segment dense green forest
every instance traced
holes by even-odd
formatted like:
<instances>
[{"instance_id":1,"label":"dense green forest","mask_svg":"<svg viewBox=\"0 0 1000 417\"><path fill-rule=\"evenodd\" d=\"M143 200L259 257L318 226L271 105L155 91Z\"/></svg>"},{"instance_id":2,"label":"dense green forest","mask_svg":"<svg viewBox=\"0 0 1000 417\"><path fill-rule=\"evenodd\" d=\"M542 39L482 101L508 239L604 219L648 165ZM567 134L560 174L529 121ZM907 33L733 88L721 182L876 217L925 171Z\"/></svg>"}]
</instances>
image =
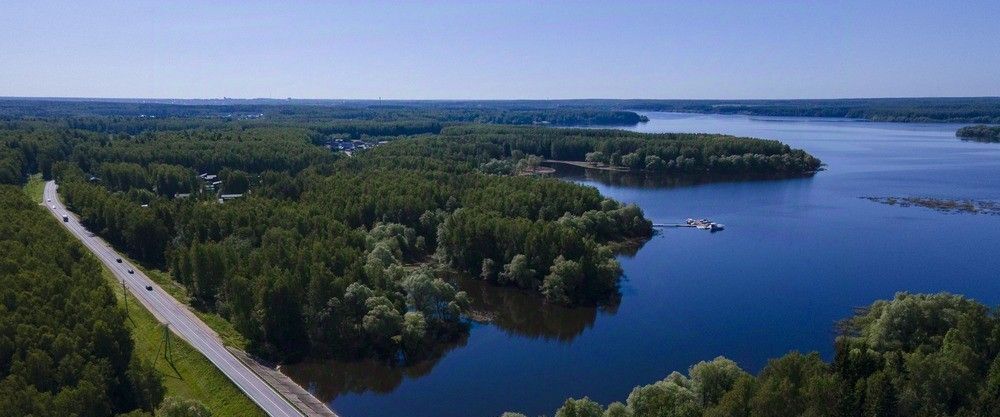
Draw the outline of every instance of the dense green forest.
<instances>
[{"instance_id":1,"label":"dense green forest","mask_svg":"<svg viewBox=\"0 0 1000 417\"><path fill-rule=\"evenodd\" d=\"M166 269L192 293L197 308L222 313L250 342L251 351L275 359L290 360L304 356L377 357L392 361L418 360L436 344L463 335L468 298L438 272L443 269L457 270L497 284L521 287L558 304L603 304L616 297L620 270L611 246L621 241L648 238L652 228L639 209L604 199L595 189L548 178L483 173L482 166L496 159L528 158L518 151L492 145L484 140L443 136L387 137L389 143L347 159L314 144L324 133L308 124L280 126L268 121L212 122L188 130L183 120L161 120L133 135L134 122L123 120L69 124L65 121L10 120L0 132L6 145L7 182L16 183L33 170L59 181L61 194L88 226L144 264ZM215 173L222 182L219 190L207 190L198 173ZM245 198L218 203L215 193L246 193Z\"/></svg>"},{"instance_id":2,"label":"dense green forest","mask_svg":"<svg viewBox=\"0 0 1000 417\"><path fill-rule=\"evenodd\" d=\"M114 415L147 416L163 401L164 391L159 375L133 354L133 342L126 327L123 312L118 308L113 294L101 275L101 266L77 241L64 232L48 214L27 198L20 188L0 184L0 323L0 416L87 416L100 417Z\"/></svg>"},{"instance_id":3,"label":"dense green forest","mask_svg":"<svg viewBox=\"0 0 1000 417\"><path fill-rule=\"evenodd\" d=\"M539 292L552 301L566 304L603 302L616 294L620 270L607 244L613 240L648 237L652 230L639 209L603 199L596 190L552 179L484 175L475 169L475 158L451 160L441 157L416 158L410 148L424 148L428 154L442 154L448 141L426 138L394 142L363 155L301 170L251 172L232 170L239 175L253 178L248 197L220 204L207 197L170 198L153 179L177 170L176 165L96 162L104 158L104 150L81 146L75 150L77 163L57 162L53 172L68 203L89 226L145 263L169 267L175 279L189 287L200 308L222 312L250 340L252 351L272 357L293 358L303 355L417 359L436 342L455 337L465 329L461 316L469 300L430 269L411 265L448 265L503 285L513 285ZM162 162L182 147L172 146L145 155ZM80 166L96 167L103 177L99 184L90 181ZM194 170L168 184L187 184Z\"/></svg>"},{"instance_id":4,"label":"dense green forest","mask_svg":"<svg viewBox=\"0 0 1000 417\"><path fill-rule=\"evenodd\" d=\"M956 133L957 137L964 139L987 142L1000 142L1000 126L980 125L961 127Z\"/></svg>"},{"instance_id":5,"label":"dense green forest","mask_svg":"<svg viewBox=\"0 0 1000 417\"><path fill-rule=\"evenodd\" d=\"M587 398L567 400L555 413L555 417L790 417L801 416L860 417L927 416L986 417L1000 415L1000 321L996 311L971 300L951 294L919 295L900 293L892 300L876 302L840 324L841 332L835 343L835 357L831 363L824 362L816 353L804 354L793 352L771 360L756 377L744 371L734 362L722 357L692 365L686 375L676 371L660 381L635 388L624 402L615 402L605 407ZM504 417L523 416L516 413L505 413Z\"/></svg>"}]
</instances>

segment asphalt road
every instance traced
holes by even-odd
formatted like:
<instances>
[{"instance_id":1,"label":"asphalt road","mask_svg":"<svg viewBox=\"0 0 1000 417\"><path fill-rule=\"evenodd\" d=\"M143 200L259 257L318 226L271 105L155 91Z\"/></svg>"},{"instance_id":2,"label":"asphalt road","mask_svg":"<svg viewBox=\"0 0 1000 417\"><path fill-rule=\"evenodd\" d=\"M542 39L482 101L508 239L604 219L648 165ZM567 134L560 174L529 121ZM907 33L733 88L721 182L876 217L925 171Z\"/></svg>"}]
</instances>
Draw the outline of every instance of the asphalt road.
<instances>
[{"instance_id":1,"label":"asphalt road","mask_svg":"<svg viewBox=\"0 0 1000 417\"><path fill-rule=\"evenodd\" d=\"M208 359L269 415L275 417L299 417L304 415L256 374L231 354L224 346L218 335L187 309L187 307L173 298L126 259L112 249L110 245L98 237L93 235L79 223L79 219L64 206L58 198L56 190L58 186L52 181L47 181L44 190L45 207L100 260L111 270L119 281L123 281L136 300L137 299L163 323L167 323L172 331L185 340ZM68 215L69 222L63 222L63 215ZM145 286L151 286L153 290L147 290ZM129 269L135 270L132 274L128 273ZM118 258L122 259L122 263L117 262Z\"/></svg>"}]
</instances>

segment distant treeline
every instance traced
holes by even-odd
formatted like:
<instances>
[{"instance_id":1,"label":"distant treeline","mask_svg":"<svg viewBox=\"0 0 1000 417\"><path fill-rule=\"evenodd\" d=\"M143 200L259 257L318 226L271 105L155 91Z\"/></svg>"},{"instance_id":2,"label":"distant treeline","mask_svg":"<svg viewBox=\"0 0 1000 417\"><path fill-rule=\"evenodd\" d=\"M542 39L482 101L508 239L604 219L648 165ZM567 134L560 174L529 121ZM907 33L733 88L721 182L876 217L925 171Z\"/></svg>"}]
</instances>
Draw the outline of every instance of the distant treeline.
<instances>
[{"instance_id":1,"label":"distant treeline","mask_svg":"<svg viewBox=\"0 0 1000 417\"><path fill-rule=\"evenodd\" d=\"M695 364L685 374L674 372L662 380L648 385L635 387L624 402L615 402L605 407L587 398L567 400L554 417L878 417L928 416L979 417L997 416L1000 409L1000 321L995 311L972 300L950 294L918 295L900 293L891 301L878 301L841 323L841 334L835 342L835 357L831 363L824 362L818 355L793 352L769 361L757 376L750 375L732 361L722 357ZM502 417L524 417L517 413L505 413Z\"/></svg>"},{"instance_id":2,"label":"distant treeline","mask_svg":"<svg viewBox=\"0 0 1000 417\"><path fill-rule=\"evenodd\" d=\"M114 294L102 276L101 265L76 240L72 238L43 210L17 187L0 184L0 330L0 416L63 416L98 417L124 415L139 417L148 416L162 402L165 391L159 374L133 354L134 344L126 327L124 312L118 307Z\"/></svg>"},{"instance_id":3,"label":"distant treeline","mask_svg":"<svg viewBox=\"0 0 1000 417\"><path fill-rule=\"evenodd\" d=\"M70 118L70 124L103 123L109 118L169 119L173 118L188 119L177 123L193 126L192 118L215 118L229 120L293 120L297 122L333 122L330 133L359 133L356 124L363 121L377 122L382 133L362 132L371 135L393 135L438 132L442 123L480 123L525 125L536 124L596 126L631 126L648 119L631 111L589 106L553 106L528 102L477 102L471 105L466 102L390 102L340 101L335 102L299 101L259 101L217 104L204 104L198 101L181 101L186 104L133 101L98 101L43 99L0 99L0 119L28 117L49 118ZM351 125L346 132L336 128L344 121ZM385 122L395 122L397 127L386 130L390 125Z\"/></svg>"},{"instance_id":4,"label":"distant treeline","mask_svg":"<svg viewBox=\"0 0 1000 417\"><path fill-rule=\"evenodd\" d=\"M782 100L669 100L647 99L613 100L603 99L559 100L507 100L503 101L477 100L450 101L362 100L285 100L265 99L243 100L228 99L206 100L71 99L0 99L0 117L123 117L228 118L234 120L259 117L267 120L294 119L298 121L361 120L395 121L418 120L446 123L550 124L557 125L633 125L644 119L633 111L659 111L753 115L854 118L874 121L909 122L1000 123L1000 97L969 97L965 98L893 98Z\"/></svg>"},{"instance_id":5,"label":"distant treeline","mask_svg":"<svg viewBox=\"0 0 1000 417\"><path fill-rule=\"evenodd\" d=\"M762 116L819 117L851 118L887 122L937 122L960 123L1000 123L1000 97L983 97L979 98L891 98L855 99L787 100L627 100L614 103L620 108L635 110L726 114L740 114Z\"/></svg>"},{"instance_id":6,"label":"distant treeline","mask_svg":"<svg viewBox=\"0 0 1000 417\"><path fill-rule=\"evenodd\" d=\"M955 135L960 138L986 142L1000 142L1000 126L980 125L970 126L959 128Z\"/></svg>"}]
</instances>

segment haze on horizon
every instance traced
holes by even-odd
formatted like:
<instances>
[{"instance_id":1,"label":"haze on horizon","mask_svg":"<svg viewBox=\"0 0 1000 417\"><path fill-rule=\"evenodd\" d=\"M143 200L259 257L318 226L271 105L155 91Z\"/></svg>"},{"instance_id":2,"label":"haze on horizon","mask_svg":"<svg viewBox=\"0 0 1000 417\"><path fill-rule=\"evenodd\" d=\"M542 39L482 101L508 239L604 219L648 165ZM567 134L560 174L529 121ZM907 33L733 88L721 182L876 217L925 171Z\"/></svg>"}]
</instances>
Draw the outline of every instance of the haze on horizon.
<instances>
[{"instance_id":1,"label":"haze on horizon","mask_svg":"<svg viewBox=\"0 0 1000 417\"><path fill-rule=\"evenodd\" d=\"M456 99L676 98L779 98L1000 96L1000 2L978 1L934 2L710 2L695 1L618 3L594 1L566 2L290 2L80 2L12 0L0 4L0 96L63 97L233 98Z\"/></svg>"}]
</instances>

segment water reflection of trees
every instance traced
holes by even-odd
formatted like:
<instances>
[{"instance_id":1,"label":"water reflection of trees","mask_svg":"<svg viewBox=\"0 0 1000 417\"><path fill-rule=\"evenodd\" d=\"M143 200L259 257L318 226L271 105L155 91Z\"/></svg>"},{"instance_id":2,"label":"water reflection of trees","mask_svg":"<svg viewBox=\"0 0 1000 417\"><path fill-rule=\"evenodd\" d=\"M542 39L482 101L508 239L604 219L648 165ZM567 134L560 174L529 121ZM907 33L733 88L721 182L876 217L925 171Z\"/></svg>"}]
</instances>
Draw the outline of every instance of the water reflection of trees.
<instances>
[{"instance_id":1,"label":"water reflection of trees","mask_svg":"<svg viewBox=\"0 0 1000 417\"><path fill-rule=\"evenodd\" d=\"M469 317L476 322L489 323L506 332L517 336L565 342L571 341L593 325L599 313L615 314L620 303L620 295L613 298L607 305L570 307L547 303L542 297L517 288L493 285L483 281L465 277L453 276L451 280L468 293L471 303ZM468 334L452 342L439 344L438 349L425 360L404 366L371 360L359 361L348 361L328 360L284 365L281 370L324 402L331 402L344 393L390 393L407 380L427 375L448 352L466 345Z\"/></svg>"},{"instance_id":2,"label":"water reflection of trees","mask_svg":"<svg viewBox=\"0 0 1000 417\"><path fill-rule=\"evenodd\" d=\"M620 303L620 295L614 297L607 305L568 307L545 302L544 298L517 288L496 286L482 281L469 278L459 278L455 280L460 288L469 294L471 303L470 314L473 320L480 322L489 322L505 332L519 336L569 342L581 334L594 323L599 312L615 314Z\"/></svg>"},{"instance_id":3,"label":"water reflection of trees","mask_svg":"<svg viewBox=\"0 0 1000 417\"><path fill-rule=\"evenodd\" d=\"M345 393L354 393L358 394L367 392L384 393L392 392L407 379L417 378L427 375L448 352L459 347L465 346L468 337L467 334L453 341L440 343L437 350L425 360L404 366L391 364L375 360L351 361L328 360L316 362L303 362L281 367L283 372L323 401L330 402Z\"/></svg>"},{"instance_id":4,"label":"water reflection of trees","mask_svg":"<svg viewBox=\"0 0 1000 417\"><path fill-rule=\"evenodd\" d=\"M701 174L694 175L690 174L679 175L649 174L642 172L632 172L595 169L563 164L550 164L556 171L555 176L571 180L584 180L598 182L609 185L639 188L667 188L712 183L763 180L777 180L803 178L810 178L813 174L799 175L778 174L730 175L715 174L711 175Z\"/></svg>"}]
</instances>

